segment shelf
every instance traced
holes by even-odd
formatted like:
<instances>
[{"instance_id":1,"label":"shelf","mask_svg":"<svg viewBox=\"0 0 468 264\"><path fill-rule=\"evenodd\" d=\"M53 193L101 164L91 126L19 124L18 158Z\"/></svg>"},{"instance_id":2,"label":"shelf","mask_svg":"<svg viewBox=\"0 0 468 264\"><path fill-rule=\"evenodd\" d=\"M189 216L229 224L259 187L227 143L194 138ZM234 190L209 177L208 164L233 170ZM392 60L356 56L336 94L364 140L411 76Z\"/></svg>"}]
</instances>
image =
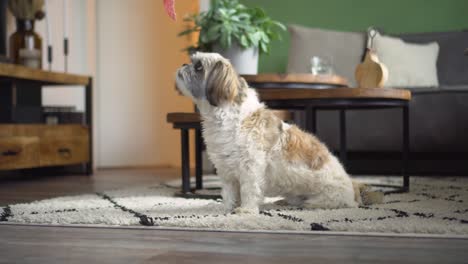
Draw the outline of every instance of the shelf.
<instances>
[{"instance_id":1,"label":"shelf","mask_svg":"<svg viewBox=\"0 0 468 264\"><path fill-rule=\"evenodd\" d=\"M90 80L90 76L79 75L73 74L54 72L35 69L19 65L4 63L0 63L0 78L6 79L17 80L34 81L39 82L45 85L88 85Z\"/></svg>"}]
</instances>

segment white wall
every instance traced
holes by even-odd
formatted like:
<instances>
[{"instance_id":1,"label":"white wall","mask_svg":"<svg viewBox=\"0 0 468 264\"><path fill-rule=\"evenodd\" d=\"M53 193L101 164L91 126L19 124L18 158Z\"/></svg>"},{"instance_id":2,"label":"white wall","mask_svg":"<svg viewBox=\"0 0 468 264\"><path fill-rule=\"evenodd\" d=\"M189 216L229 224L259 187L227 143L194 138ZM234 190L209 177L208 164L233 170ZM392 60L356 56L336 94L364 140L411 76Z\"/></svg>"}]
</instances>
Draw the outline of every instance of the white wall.
<instances>
[{"instance_id":1,"label":"white wall","mask_svg":"<svg viewBox=\"0 0 468 264\"><path fill-rule=\"evenodd\" d=\"M182 19L184 14L198 11L198 1L176 1L178 22L171 21L164 12L161 0L98 0L97 5L97 36L98 110L100 123L99 146L100 165L104 167L143 166L180 166L180 135L165 121L167 112L178 111L193 111L193 105L189 100L178 95L174 88L174 76L176 68L189 59L181 50L188 45L190 40L175 35L185 27Z\"/></svg>"}]
</instances>

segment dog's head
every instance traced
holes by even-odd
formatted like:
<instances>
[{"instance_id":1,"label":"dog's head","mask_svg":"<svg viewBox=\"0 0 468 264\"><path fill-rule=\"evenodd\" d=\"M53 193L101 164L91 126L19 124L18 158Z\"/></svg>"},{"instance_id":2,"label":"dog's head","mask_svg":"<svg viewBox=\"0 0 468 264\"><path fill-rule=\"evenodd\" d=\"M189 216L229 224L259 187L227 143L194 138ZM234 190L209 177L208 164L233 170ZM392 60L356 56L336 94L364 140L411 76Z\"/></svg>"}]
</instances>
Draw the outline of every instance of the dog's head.
<instances>
[{"instance_id":1,"label":"dog's head","mask_svg":"<svg viewBox=\"0 0 468 264\"><path fill-rule=\"evenodd\" d=\"M176 77L176 86L179 91L186 96L190 97L196 103L206 101L212 106L217 107L226 104L240 103L244 94L244 90L247 86L244 79L238 76L230 62L217 53L206 53L198 52L191 56L191 64L185 64L177 70Z\"/></svg>"}]
</instances>

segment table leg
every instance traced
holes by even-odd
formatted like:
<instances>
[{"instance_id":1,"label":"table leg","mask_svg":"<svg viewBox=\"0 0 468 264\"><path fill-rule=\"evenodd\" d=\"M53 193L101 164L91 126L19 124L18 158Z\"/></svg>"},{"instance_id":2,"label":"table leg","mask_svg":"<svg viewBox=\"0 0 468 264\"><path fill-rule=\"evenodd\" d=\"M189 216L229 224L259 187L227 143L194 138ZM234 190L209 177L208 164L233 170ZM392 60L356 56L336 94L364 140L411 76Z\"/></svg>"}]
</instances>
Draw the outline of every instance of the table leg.
<instances>
[{"instance_id":1,"label":"table leg","mask_svg":"<svg viewBox=\"0 0 468 264\"><path fill-rule=\"evenodd\" d=\"M89 78L87 87L86 85L85 88L85 115L86 123L88 127L89 139L88 151L89 159L85 166L85 171L86 175L92 175L93 173L93 119L92 105L93 107L92 93L93 79Z\"/></svg>"},{"instance_id":2,"label":"table leg","mask_svg":"<svg viewBox=\"0 0 468 264\"><path fill-rule=\"evenodd\" d=\"M310 105L306 107L306 114L305 112L306 119L306 130L311 133L315 134L316 132L316 110L312 105L311 107Z\"/></svg>"},{"instance_id":3,"label":"table leg","mask_svg":"<svg viewBox=\"0 0 468 264\"><path fill-rule=\"evenodd\" d=\"M346 131L346 114L345 109L341 109L339 110L340 112L340 158L341 162L346 169L347 159L347 150Z\"/></svg>"},{"instance_id":4,"label":"table leg","mask_svg":"<svg viewBox=\"0 0 468 264\"><path fill-rule=\"evenodd\" d=\"M182 155L181 159L182 171L182 193L186 193L190 192L190 173L189 146L189 133L188 129L182 128L181 131L181 151Z\"/></svg>"},{"instance_id":5,"label":"table leg","mask_svg":"<svg viewBox=\"0 0 468 264\"><path fill-rule=\"evenodd\" d=\"M196 189L201 189L203 188L202 169L203 169L202 164L202 147L203 143L201 131L200 129L195 129L195 137L196 163L196 173L195 171L196 179Z\"/></svg>"},{"instance_id":6,"label":"table leg","mask_svg":"<svg viewBox=\"0 0 468 264\"><path fill-rule=\"evenodd\" d=\"M410 186L409 179L408 169L409 155L409 147L410 149L409 142L409 110L408 105L404 105L406 106L403 106L403 130L402 161L402 166L403 184L405 191L409 191L409 184Z\"/></svg>"}]
</instances>

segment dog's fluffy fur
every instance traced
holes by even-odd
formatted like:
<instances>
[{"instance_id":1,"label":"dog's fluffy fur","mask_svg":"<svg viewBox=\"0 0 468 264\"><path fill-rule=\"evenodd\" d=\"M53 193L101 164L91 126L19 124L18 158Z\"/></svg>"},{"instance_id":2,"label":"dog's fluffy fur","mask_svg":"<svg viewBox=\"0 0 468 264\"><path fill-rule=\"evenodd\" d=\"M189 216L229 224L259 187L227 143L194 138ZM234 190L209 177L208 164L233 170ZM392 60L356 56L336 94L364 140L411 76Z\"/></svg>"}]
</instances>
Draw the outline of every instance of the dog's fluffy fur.
<instances>
[{"instance_id":1,"label":"dog's fluffy fur","mask_svg":"<svg viewBox=\"0 0 468 264\"><path fill-rule=\"evenodd\" d=\"M364 188L352 181L339 162L316 137L301 130L296 126L287 124L278 118L259 101L257 95L235 71L227 59L215 53L196 53L191 57L192 63L179 68L176 75L176 87L185 95L191 98L199 108L203 121L203 136L205 140L209 157L214 164L222 181L222 194L226 209L238 212L258 212L259 206L265 196L281 196L285 198L279 204L299 205L308 208L335 208L356 207L362 203L360 190Z\"/></svg>"}]
</instances>

